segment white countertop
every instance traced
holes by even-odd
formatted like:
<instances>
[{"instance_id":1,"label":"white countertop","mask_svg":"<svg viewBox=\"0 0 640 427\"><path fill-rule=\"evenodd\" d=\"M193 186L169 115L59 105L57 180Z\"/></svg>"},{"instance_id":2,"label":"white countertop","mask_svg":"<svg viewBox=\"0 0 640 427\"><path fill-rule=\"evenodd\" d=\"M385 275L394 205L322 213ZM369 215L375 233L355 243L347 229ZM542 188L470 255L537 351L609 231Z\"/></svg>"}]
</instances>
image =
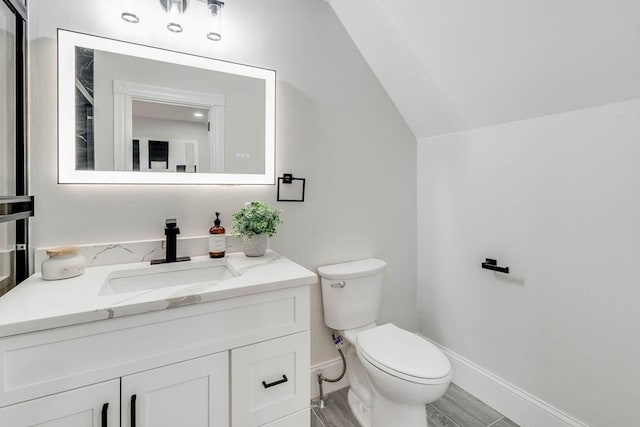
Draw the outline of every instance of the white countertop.
<instances>
[{"instance_id":1,"label":"white countertop","mask_svg":"<svg viewBox=\"0 0 640 427\"><path fill-rule=\"evenodd\" d=\"M110 273L116 271L133 270L150 267L148 262L133 263L87 268L85 274L69 279L54 281L44 281L38 272L0 298L0 337L138 314L286 288L317 283L316 274L272 251L268 251L263 257L248 258L242 253L233 253L226 256L227 263L239 276L217 282L205 282L113 294L103 294L102 288ZM211 262L207 256L192 258L191 263Z\"/></svg>"}]
</instances>

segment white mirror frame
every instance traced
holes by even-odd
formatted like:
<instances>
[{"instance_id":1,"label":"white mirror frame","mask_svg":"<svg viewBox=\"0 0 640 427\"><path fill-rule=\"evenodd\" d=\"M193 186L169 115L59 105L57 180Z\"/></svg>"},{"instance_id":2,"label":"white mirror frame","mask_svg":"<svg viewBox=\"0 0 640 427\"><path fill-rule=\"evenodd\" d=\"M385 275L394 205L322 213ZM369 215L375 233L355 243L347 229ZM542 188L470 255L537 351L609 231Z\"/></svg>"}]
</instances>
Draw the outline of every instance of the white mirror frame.
<instances>
[{"instance_id":1,"label":"white mirror frame","mask_svg":"<svg viewBox=\"0 0 640 427\"><path fill-rule=\"evenodd\" d=\"M275 184L275 71L162 49L58 29L58 182L64 184L68 183L81 184L271 184ZM149 59L265 80L265 168L263 174L203 173L97 171L75 170L75 95L75 50L77 46Z\"/></svg>"}]
</instances>

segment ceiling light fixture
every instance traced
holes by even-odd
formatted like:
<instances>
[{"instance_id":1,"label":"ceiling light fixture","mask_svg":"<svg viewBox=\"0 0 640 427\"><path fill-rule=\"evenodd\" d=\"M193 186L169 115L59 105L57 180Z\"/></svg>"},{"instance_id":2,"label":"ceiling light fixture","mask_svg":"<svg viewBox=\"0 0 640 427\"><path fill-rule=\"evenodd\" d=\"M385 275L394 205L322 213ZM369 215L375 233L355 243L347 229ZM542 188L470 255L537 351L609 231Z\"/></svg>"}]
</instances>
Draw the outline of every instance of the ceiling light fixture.
<instances>
[{"instance_id":1,"label":"ceiling light fixture","mask_svg":"<svg viewBox=\"0 0 640 427\"><path fill-rule=\"evenodd\" d=\"M209 40L218 41L222 40L221 23L221 11L225 4L223 1L217 0L158 0L162 8L169 16L169 22L166 27L170 31L174 33L179 33L183 32L183 16L189 7L192 1L205 4L209 12L209 19L207 25L209 31L205 34ZM136 2L141 0L123 0L123 11L120 18L129 23L139 23L140 19L139 14L133 12L138 12L131 9L137 9Z\"/></svg>"},{"instance_id":2,"label":"ceiling light fixture","mask_svg":"<svg viewBox=\"0 0 640 427\"><path fill-rule=\"evenodd\" d=\"M186 11L193 0L158 0L163 10L169 15L170 19L167 25L167 29L172 32L177 33L183 32L183 27L182 16ZM205 3L210 15L208 24L209 30L206 35L209 40L216 41L222 40L221 29L221 10L225 4L222 0L195 0L199 3ZM121 14L121 18L129 23L140 23L140 18L138 14L126 9L135 8L135 4L137 0L127 0L124 5L125 11Z\"/></svg>"}]
</instances>

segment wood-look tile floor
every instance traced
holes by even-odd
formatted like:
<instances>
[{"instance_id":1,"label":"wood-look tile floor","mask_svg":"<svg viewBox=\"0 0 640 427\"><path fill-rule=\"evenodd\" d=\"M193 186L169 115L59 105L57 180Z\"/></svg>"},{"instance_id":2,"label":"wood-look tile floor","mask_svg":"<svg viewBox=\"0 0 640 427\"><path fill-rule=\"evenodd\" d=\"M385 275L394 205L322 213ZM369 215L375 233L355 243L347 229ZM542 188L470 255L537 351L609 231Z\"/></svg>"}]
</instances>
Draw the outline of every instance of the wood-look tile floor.
<instances>
[{"instance_id":1,"label":"wood-look tile floor","mask_svg":"<svg viewBox=\"0 0 640 427\"><path fill-rule=\"evenodd\" d=\"M428 420L429 427L519 427L519 426L456 385L452 383L442 398L426 406L425 416ZM347 396L348 387L326 395L331 401L325 409L313 408L311 412L311 427L361 427L353 415L348 405Z\"/></svg>"}]
</instances>

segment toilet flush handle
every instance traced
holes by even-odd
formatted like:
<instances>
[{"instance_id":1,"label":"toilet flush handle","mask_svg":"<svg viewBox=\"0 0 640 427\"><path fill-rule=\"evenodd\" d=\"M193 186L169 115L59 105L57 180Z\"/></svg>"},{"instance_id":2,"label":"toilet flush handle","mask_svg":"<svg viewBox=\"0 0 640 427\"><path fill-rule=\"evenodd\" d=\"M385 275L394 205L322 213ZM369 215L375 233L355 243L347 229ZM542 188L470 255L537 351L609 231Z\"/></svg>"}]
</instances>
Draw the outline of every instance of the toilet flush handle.
<instances>
[{"instance_id":1,"label":"toilet flush handle","mask_svg":"<svg viewBox=\"0 0 640 427\"><path fill-rule=\"evenodd\" d=\"M340 281L336 283L332 283L330 286L333 288L344 288L346 286L346 282L344 281Z\"/></svg>"}]
</instances>

